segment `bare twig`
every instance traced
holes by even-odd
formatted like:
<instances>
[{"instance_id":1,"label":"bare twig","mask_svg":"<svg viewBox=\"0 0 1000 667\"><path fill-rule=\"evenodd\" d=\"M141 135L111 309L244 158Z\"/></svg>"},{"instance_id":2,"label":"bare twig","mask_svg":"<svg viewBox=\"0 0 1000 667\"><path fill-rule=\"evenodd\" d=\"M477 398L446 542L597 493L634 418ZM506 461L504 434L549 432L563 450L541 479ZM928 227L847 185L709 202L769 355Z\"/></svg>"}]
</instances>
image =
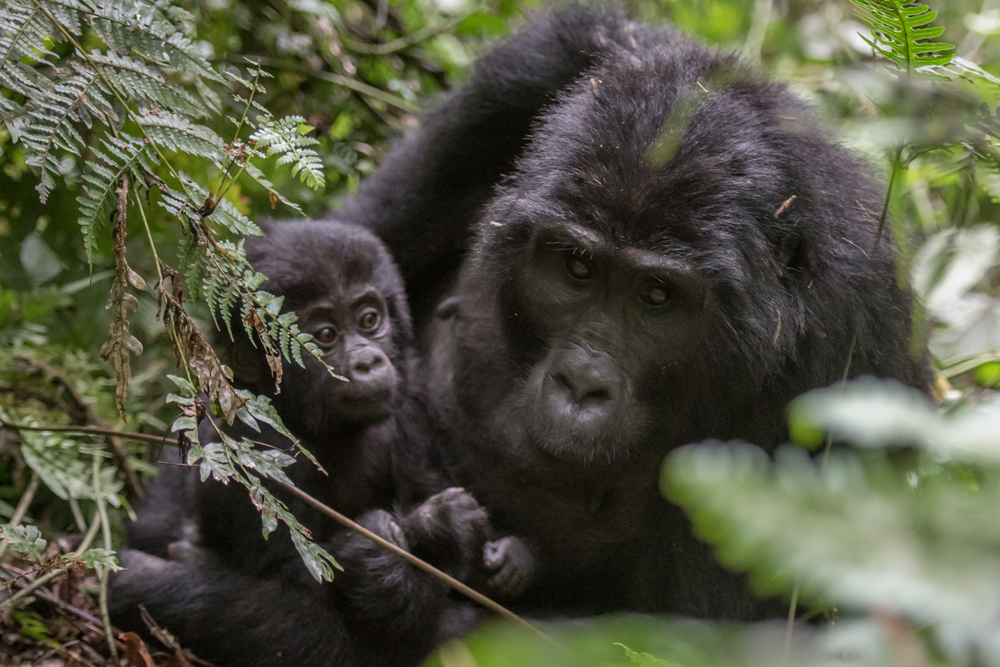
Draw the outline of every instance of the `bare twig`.
<instances>
[{"instance_id":1,"label":"bare twig","mask_svg":"<svg viewBox=\"0 0 1000 667\"><path fill-rule=\"evenodd\" d=\"M130 439L170 445L177 445L176 439L172 439L167 435L159 436L115 429L83 426L54 426L50 425L40 426L23 425L0 418L0 427L18 430L75 433L93 435L110 435Z\"/></svg>"}]
</instances>

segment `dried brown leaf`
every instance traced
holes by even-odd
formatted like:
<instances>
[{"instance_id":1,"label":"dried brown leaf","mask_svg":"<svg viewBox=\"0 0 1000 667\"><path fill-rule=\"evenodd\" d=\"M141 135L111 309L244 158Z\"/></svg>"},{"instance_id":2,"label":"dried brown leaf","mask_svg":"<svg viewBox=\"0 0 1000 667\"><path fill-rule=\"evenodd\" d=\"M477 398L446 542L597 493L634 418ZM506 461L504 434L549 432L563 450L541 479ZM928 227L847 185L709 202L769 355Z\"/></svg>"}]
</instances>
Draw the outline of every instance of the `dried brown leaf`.
<instances>
[{"instance_id":1,"label":"dried brown leaf","mask_svg":"<svg viewBox=\"0 0 1000 667\"><path fill-rule=\"evenodd\" d=\"M124 644L124 656L128 663L134 667L155 667L155 664L147 647L139 635L133 632L121 633L119 637Z\"/></svg>"},{"instance_id":2,"label":"dried brown leaf","mask_svg":"<svg viewBox=\"0 0 1000 667\"><path fill-rule=\"evenodd\" d=\"M126 217L128 198L128 177L123 177L117 190L118 200L116 209L112 212L113 228L112 236L116 267L116 274L106 309L113 310L114 318L109 327L109 334L100 351L101 356L105 361L112 359L115 367L116 375L116 405L123 420L128 420L124 408L129 392L129 384L131 376L130 361L130 354L141 355L143 349L142 344L130 333L127 315L138 307L138 300L126 291L129 284L144 290L146 286L142 278L129 267L126 258Z\"/></svg>"}]
</instances>

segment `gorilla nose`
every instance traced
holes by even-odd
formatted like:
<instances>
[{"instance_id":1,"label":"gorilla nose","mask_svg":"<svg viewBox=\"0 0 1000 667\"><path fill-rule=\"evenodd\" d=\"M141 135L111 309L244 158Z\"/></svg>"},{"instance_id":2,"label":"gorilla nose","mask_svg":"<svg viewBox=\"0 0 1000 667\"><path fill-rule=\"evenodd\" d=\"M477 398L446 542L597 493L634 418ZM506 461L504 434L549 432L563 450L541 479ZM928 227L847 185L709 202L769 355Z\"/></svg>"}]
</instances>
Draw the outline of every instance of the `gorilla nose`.
<instances>
[{"instance_id":1,"label":"gorilla nose","mask_svg":"<svg viewBox=\"0 0 1000 667\"><path fill-rule=\"evenodd\" d=\"M349 391L353 393L365 393L390 391L396 380L396 376L393 368L387 357L380 349L372 347L371 348L356 350L350 355L348 367L348 374L353 386Z\"/></svg>"},{"instance_id":2,"label":"gorilla nose","mask_svg":"<svg viewBox=\"0 0 1000 667\"><path fill-rule=\"evenodd\" d=\"M590 372L559 372L551 376L558 390L562 392L569 401L581 408L596 407L603 403L611 400L611 393L602 378Z\"/></svg>"},{"instance_id":3,"label":"gorilla nose","mask_svg":"<svg viewBox=\"0 0 1000 667\"><path fill-rule=\"evenodd\" d=\"M621 389L621 374L613 360L605 353L592 351L575 346L558 352L555 357L549 371L550 390L560 398L564 405L578 411L591 412L601 412L611 409Z\"/></svg>"},{"instance_id":4,"label":"gorilla nose","mask_svg":"<svg viewBox=\"0 0 1000 667\"><path fill-rule=\"evenodd\" d=\"M360 377L374 373L376 373L386 365L386 360L384 356L376 350L364 350L353 354L351 370L353 376Z\"/></svg>"}]
</instances>

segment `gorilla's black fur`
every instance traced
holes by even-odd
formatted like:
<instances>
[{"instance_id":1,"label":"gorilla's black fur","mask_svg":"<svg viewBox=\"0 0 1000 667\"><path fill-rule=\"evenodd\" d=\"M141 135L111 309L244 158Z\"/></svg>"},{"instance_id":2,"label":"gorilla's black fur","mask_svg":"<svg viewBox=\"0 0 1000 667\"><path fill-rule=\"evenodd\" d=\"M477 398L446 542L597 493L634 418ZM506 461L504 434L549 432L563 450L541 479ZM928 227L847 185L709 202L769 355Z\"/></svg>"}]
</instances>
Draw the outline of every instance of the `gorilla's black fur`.
<instances>
[{"instance_id":1,"label":"gorilla's black fur","mask_svg":"<svg viewBox=\"0 0 1000 667\"><path fill-rule=\"evenodd\" d=\"M260 346L239 335L226 352L238 384L271 396L284 422L328 472L328 477L307 460L286 469L294 484L344 514L357 517L373 531L463 579L478 564L486 533L486 514L467 492L446 488L444 477L432 468L435 428L412 377L412 331L402 283L387 251L370 232L350 224L301 222L268 225L265 237L247 242L247 260L269 278L262 288L284 297L284 309L296 312L301 330L313 335L326 363L351 381L333 378L313 356L305 355L305 368L284 362L281 392L274 395L274 382ZM346 571L322 587L307 574L284 525L264 540L259 516L241 484L199 483L196 470L168 466L153 486L150 497L129 529L130 550L122 556L127 569L113 578L113 616L118 626L143 631L137 605L144 604L154 619L200 656L220 665L315 665L416 664L439 641L461 631L472 616L466 605L450 602L448 588L286 493L276 491L316 541L327 547ZM302 608L325 622L322 653L310 642L304 647L287 620L271 615L300 595ZM238 421L232 426L206 419L198 429L202 445L219 440L217 429L283 450L292 444L271 428L260 434ZM399 641L384 643L386 632L395 633ZM395 516L384 510L399 507Z\"/></svg>"},{"instance_id":2,"label":"gorilla's black fur","mask_svg":"<svg viewBox=\"0 0 1000 667\"><path fill-rule=\"evenodd\" d=\"M559 25L561 44L596 45L597 61L540 116L516 168L479 216L426 219L419 213L422 192L399 179L408 170L427 173L441 153L418 132L359 192L350 216L376 230L394 253L415 304L439 294L421 280L430 267L461 266L452 292L423 336L426 340L429 391L452 432L451 471L487 508L499 530L523 537L541 564L538 576L517 607L533 613L591 613L619 610L666 611L703 617L749 619L772 613L772 607L756 601L742 578L721 568L680 511L660 496L659 464L671 448L709 438L746 440L771 449L786 439L785 406L797 393L866 373L927 389L930 374L924 354L911 352L910 296L898 286L891 241L875 239L883 193L868 168L829 138L805 104L730 54L709 50L669 32L633 25L618 15L576 8L530 29L528 35ZM387 213L371 203L389 195L400 206ZM453 121L448 116L430 117L428 128ZM467 253L458 249L471 230L475 237ZM461 95L475 101L476 81Z\"/></svg>"}]
</instances>

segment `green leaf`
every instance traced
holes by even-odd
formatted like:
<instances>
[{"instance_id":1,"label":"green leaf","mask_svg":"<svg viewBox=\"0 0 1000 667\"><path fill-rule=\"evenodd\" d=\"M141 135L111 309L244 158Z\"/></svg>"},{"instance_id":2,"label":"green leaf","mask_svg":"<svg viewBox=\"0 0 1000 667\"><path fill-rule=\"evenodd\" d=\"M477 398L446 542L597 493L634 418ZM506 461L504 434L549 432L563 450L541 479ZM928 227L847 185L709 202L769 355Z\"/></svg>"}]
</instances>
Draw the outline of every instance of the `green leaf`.
<instances>
[{"instance_id":1,"label":"green leaf","mask_svg":"<svg viewBox=\"0 0 1000 667\"><path fill-rule=\"evenodd\" d=\"M313 189L322 189L325 184L322 161L312 146L319 144L315 138L303 136L299 130L300 126L309 127L302 116L287 116L279 120L267 120L251 135L250 140L260 149L267 148L267 156L278 155L278 164L290 164L293 175L298 175L301 181Z\"/></svg>"},{"instance_id":2,"label":"green leaf","mask_svg":"<svg viewBox=\"0 0 1000 667\"><path fill-rule=\"evenodd\" d=\"M850 0L859 10L860 16L873 32L874 40L861 37L878 52L896 65L895 72L908 76L919 67L946 65L953 57L942 53L954 49L954 45L930 41L942 35L943 27L928 27L938 14L921 3L907 0Z\"/></svg>"},{"instance_id":3,"label":"green leaf","mask_svg":"<svg viewBox=\"0 0 1000 667\"><path fill-rule=\"evenodd\" d=\"M640 653L635 651L621 643L614 644L620 646L624 649L632 664L639 665L642 667L681 667L678 665L655 657L648 653Z\"/></svg>"},{"instance_id":4,"label":"green leaf","mask_svg":"<svg viewBox=\"0 0 1000 667\"><path fill-rule=\"evenodd\" d=\"M789 419L793 431L806 427L832 433L837 440L846 440L857 446L877 448L898 445L921 447L939 456L973 462L1000 464L1000 404L987 403L980 409L969 409L948 415L939 414L921 392L892 381L883 381L867 378L825 389L814 390L794 400L789 409Z\"/></svg>"},{"instance_id":5,"label":"green leaf","mask_svg":"<svg viewBox=\"0 0 1000 667\"><path fill-rule=\"evenodd\" d=\"M41 561L42 555L47 545L47 541L41 537L40 530L34 525L24 526L20 525L2 524L0 528L0 539L6 540L11 551L24 556L27 560L37 563Z\"/></svg>"},{"instance_id":6,"label":"green leaf","mask_svg":"<svg viewBox=\"0 0 1000 667\"><path fill-rule=\"evenodd\" d=\"M778 450L773 462L763 450L747 445L706 444L686 446L670 454L663 469L664 492L689 512L699 536L717 546L720 558L731 567L752 572L756 584L769 591L790 590L793 580L800 585L805 600L835 603L840 609L881 610L907 618L916 626L925 626L954 660L966 654L1000 655L1000 567L995 556L1000 548L1000 523L996 519L996 507L1000 506L1000 477L995 470L984 474L979 490L969 490L966 480L941 476L921 478L908 469L896 469L881 455L860 458L857 453L834 450L823 467L800 449L790 446Z\"/></svg>"},{"instance_id":7,"label":"green leaf","mask_svg":"<svg viewBox=\"0 0 1000 667\"><path fill-rule=\"evenodd\" d=\"M86 567L102 572L111 572L118 571L122 569L119 565L114 551L99 548L95 548L87 551L80 555Z\"/></svg>"}]
</instances>

